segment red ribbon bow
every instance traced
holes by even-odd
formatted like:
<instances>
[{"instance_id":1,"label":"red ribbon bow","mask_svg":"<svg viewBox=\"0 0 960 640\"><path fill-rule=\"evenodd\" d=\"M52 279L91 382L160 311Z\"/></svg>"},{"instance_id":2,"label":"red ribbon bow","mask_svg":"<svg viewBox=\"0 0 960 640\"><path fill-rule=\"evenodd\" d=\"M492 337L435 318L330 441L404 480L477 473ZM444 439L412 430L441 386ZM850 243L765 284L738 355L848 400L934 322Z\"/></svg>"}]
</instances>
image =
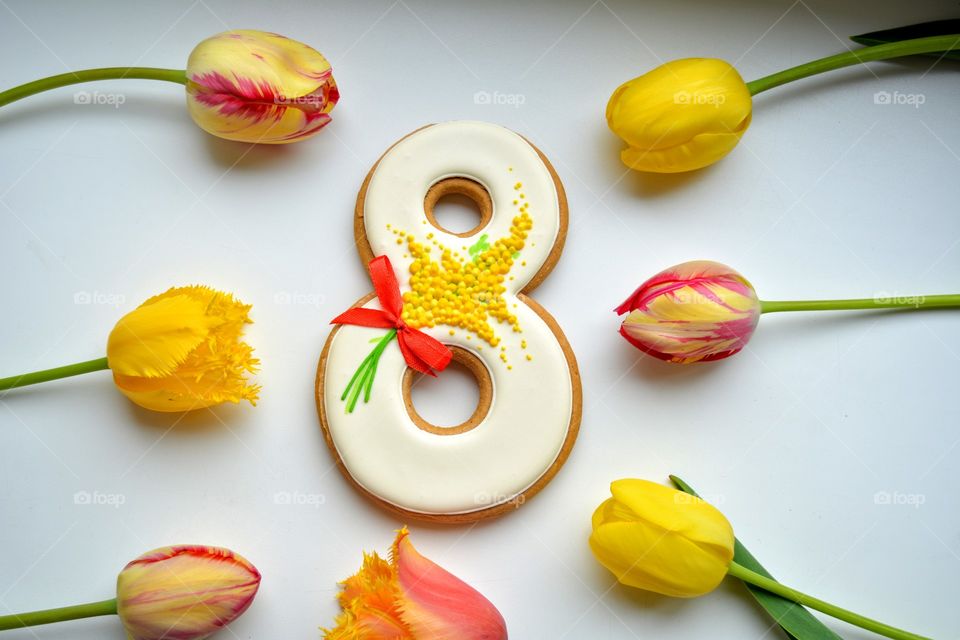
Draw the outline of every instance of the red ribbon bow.
<instances>
[{"instance_id":1,"label":"red ribbon bow","mask_svg":"<svg viewBox=\"0 0 960 640\"><path fill-rule=\"evenodd\" d=\"M406 325L401 316L403 302L396 277L389 259L385 255L374 258L369 264L368 269L381 309L372 309L361 307L353 307L332 320L331 324L346 324L378 328L396 328L399 347L408 366L422 373L435 376L434 370L443 371L452 359L452 351L442 343L425 333Z\"/></svg>"}]
</instances>

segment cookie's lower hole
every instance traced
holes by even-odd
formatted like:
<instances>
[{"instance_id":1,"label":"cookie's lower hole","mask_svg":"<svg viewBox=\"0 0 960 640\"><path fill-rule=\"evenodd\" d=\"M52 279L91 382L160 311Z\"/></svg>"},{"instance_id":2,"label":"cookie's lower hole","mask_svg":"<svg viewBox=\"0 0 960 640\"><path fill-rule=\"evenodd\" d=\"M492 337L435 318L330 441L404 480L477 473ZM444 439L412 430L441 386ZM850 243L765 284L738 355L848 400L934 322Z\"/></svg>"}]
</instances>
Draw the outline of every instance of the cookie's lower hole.
<instances>
[{"instance_id":1,"label":"cookie's lower hole","mask_svg":"<svg viewBox=\"0 0 960 640\"><path fill-rule=\"evenodd\" d=\"M403 381L404 398L408 413L418 427L428 432L443 435L452 435L466 432L475 427L486 415L490 406L492 387L489 372L477 356L459 347L451 347L453 359L446 369L438 374L436 378L419 374L408 368Z\"/></svg>"}]
</instances>

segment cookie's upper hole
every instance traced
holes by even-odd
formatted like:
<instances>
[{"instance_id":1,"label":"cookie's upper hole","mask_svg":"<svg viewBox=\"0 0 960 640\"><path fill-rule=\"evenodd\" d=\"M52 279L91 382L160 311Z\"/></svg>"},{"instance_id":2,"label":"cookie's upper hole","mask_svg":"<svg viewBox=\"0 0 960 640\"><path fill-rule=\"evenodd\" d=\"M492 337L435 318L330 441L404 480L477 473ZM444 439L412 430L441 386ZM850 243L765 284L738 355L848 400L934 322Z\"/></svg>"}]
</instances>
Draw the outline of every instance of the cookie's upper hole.
<instances>
[{"instance_id":1,"label":"cookie's upper hole","mask_svg":"<svg viewBox=\"0 0 960 640\"><path fill-rule=\"evenodd\" d=\"M433 185L425 196L424 208L427 219L435 227L445 232L462 237L472 236L485 227L492 217L492 201L489 194L484 187L475 181L465 178L448 178Z\"/></svg>"}]
</instances>

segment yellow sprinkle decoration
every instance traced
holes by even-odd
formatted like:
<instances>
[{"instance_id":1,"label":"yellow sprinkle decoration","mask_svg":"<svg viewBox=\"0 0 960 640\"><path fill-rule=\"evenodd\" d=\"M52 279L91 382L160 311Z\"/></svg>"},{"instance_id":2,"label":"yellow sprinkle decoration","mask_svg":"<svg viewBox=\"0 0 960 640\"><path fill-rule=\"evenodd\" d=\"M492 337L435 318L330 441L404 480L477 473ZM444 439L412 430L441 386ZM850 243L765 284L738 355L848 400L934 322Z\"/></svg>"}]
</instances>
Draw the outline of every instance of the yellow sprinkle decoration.
<instances>
[{"instance_id":1,"label":"yellow sprinkle decoration","mask_svg":"<svg viewBox=\"0 0 960 640\"><path fill-rule=\"evenodd\" d=\"M532 218L524 211L512 219L509 235L490 244L486 249L469 260L458 258L447 248L440 245L441 255L438 263L429 257L430 248L408 236L408 247L412 260L410 267L410 290L403 294L404 305L402 315L404 322L411 327L417 329L442 325L461 328L474 334L495 348L501 342L491 325L491 319L511 326L514 332L520 331L517 317L510 312L503 296L505 292L504 280L512 267L516 254L522 250L532 225Z\"/></svg>"}]
</instances>

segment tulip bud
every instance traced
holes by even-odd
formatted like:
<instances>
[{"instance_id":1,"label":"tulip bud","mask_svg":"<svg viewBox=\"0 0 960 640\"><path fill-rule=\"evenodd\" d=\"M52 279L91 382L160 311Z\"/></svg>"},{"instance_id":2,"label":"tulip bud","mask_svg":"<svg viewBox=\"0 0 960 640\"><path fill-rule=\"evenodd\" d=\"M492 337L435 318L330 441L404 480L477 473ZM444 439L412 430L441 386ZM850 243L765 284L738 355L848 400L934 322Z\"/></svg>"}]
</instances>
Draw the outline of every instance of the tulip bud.
<instances>
[{"instance_id":1,"label":"tulip bud","mask_svg":"<svg viewBox=\"0 0 960 640\"><path fill-rule=\"evenodd\" d=\"M761 312L761 304L751 284L738 272L720 263L709 261L691 261L666 269L646 281L615 311L619 314L629 313L621 325L620 333L632 344L646 353L663 360L681 364L721 359L737 353L746 345L757 325Z\"/></svg>"},{"instance_id":2,"label":"tulip bud","mask_svg":"<svg viewBox=\"0 0 960 640\"><path fill-rule=\"evenodd\" d=\"M188 106L191 116L202 129L220 138L255 143L282 144L302 140L315 134L330 121L330 113L340 97L329 62L319 52L304 44L273 33L251 30L234 30L222 33L202 41L190 54L186 70Z\"/></svg>"},{"instance_id":3,"label":"tulip bud","mask_svg":"<svg viewBox=\"0 0 960 640\"><path fill-rule=\"evenodd\" d=\"M243 373L256 371L258 360L252 357L252 348L240 340L244 325L251 322L248 314L250 307L234 299L232 295L201 286L176 287L151 298L119 320L108 339L107 358L117 386L130 400L145 408L157 411L185 411L214 405L223 402L256 401L259 388L246 382Z\"/></svg>"},{"instance_id":4,"label":"tulip bud","mask_svg":"<svg viewBox=\"0 0 960 640\"><path fill-rule=\"evenodd\" d=\"M117 585L117 612L131 640L156 640L176 638L180 640L203 640L240 616L251 604L260 584L261 576L254 566L240 556L227 549L201 546L176 546L158 549L143 555L128 564L119 575Z\"/></svg>"},{"instance_id":5,"label":"tulip bud","mask_svg":"<svg viewBox=\"0 0 960 640\"><path fill-rule=\"evenodd\" d=\"M336 629L324 631L326 640L352 640L358 638L389 638L399 640L507 640L506 625L499 611L479 592L417 552L409 540L406 528L399 532L392 548L389 563L375 553L365 556L361 571L345 581L339 599L344 612L338 617Z\"/></svg>"},{"instance_id":6,"label":"tulip bud","mask_svg":"<svg viewBox=\"0 0 960 640\"><path fill-rule=\"evenodd\" d=\"M612 497L603 502L593 514L590 547L598 561L626 585L674 597L693 597L705 594L717 587L726 575L734 554L734 534L730 523L717 509L700 499L661 485L640 479L620 479L611 484Z\"/></svg>"},{"instance_id":7,"label":"tulip bud","mask_svg":"<svg viewBox=\"0 0 960 640\"><path fill-rule=\"evenodd\" d=\"M631 168L641 171L664 173L683 172L701 168L716 162L734 148L750 124L752 105L751 93L737 71L727 63L718 59L690 58L669 62L616 88L607 106L606 117L609 128L629 145L621 154L622 161Z\"/></svg>"}]
</instances>

